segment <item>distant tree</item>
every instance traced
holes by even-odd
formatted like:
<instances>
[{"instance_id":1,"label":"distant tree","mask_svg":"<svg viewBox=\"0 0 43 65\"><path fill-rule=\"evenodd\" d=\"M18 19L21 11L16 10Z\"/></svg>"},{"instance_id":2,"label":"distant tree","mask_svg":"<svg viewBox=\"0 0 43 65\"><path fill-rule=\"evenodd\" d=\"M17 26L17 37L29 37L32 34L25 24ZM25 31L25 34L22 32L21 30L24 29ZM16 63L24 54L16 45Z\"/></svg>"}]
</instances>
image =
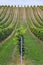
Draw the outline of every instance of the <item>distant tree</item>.
<instances>
[{"instance_id":1,"label":"distant tree","mask_svg":"<svg viewBox=\"0 0 43 65\"><path fill-rule=\"evenodd\" d=\"M4 6L7 7L7 5Z\"/></svg>"},{"instance_id":2,"label":"distant tree","mask_svg":"<svg viewBox=\"0 0 43 65\"><path fill-rule=\"evenodd\" d=\"M19 5L18 6L19 8Z\"/></svg>"},{"instance_id":3,"label":"distant tree","mask_svg":"<svg viewBox=\"0 0 43 65\"><path fill-rule=\"evenodd\" d=\"M29 7L29 5L26 6Z\"/></svg>"},{"instance_id":4,"label":"distant tree","mask_svg":"<svg viewBox=\"0 0 43 65\"><path fill-rule=\"evenodd\" d=\"M7 6L10 7L10 5Z\"/></svg>"},{"instance_id":5,"label":"distant tree","mask_svg":"<svg viewBox=\"0 0 43 65\"><path fill-rule=\"evenodd\" d=\"M36 6L39 7L39 5Z\"/></svg>"},{"instance_id":6,"label":"distant tree","mask_svg":"<svg viewBox=\"0 0 43 65\"><path fill-rule=\"evenodd\" d=\"M13 5L10 6L13 7Z\"/></svg>"},{"instance_id":7,"label":"distant tree","mask_svg":"<svg viewBox=\"0 0 43 65\"><path fill-rule=\"evenodd\" d=\"M16 8L16 5L15 6Z\"/></svg>"},{"instance_id":8,"label":"distant tree","mask_svg":"<svg viewBox=\"0 0 43 65\"><path fill-rule=\"evenodd\" d=\"M22 5L21 6L22 8Z\"/></svg>"},{"instance_id":9,"label":"distant tree","mask_svg":"<svg viewBox=\"0 0 43 65\"><path fill-rule=\"evenodd\" d=\"M34 6L35 8L35 5Z\"/></svg>"},{"instance_id":10,"label":"distant tree","mask_svg":"<svg viewBox=\"0 0 43 65\"><path fill-rule=\"evenodd\" d=\"M26 7L26 5L23 6Z\"/></svg>"}]
</instances>

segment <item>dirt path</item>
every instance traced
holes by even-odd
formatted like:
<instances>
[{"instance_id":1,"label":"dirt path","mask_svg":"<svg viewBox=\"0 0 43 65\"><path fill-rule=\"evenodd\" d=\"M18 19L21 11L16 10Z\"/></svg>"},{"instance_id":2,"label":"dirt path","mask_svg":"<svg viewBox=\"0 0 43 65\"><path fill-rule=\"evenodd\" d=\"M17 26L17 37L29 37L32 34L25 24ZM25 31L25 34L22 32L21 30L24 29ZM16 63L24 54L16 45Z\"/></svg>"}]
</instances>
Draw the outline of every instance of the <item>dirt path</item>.
<instances>
[{"instance_id":1,"label":"dirt path","mask_svg":"<svg viewBox=\"0 0 43 65\"><path fill-rule=\"evenodd\" d=\"M2 24L6 24L7 20L5 23L4 21L10 16L11 10L10 12L11 8L8 8L8 9L5 16L1 22L0 23L0 24L4 23Z\"/></svg>"},{"instance_id":2,"label":"dirt path","mask_svg":"<svg viewBox=\"0 0 43 65\"><path fill-rule=\"evenodd\" d=\"M28 16L29 19L33 27L36 28L31 19L30 8L27 9L27 13L26 13L27 15L26 16ZM32 15L33 16L33 15ZM33 17L34 18L34 17Z\"/></svg>"},{"instance_id":3,"label":"dirt path","mask_svg":"<svg viewBox=\"0 0 43 65\"><path fill-rule=\"evenodd\" d=\"M2 13L4 9L4 8L3 6L0 10L0 14L2 14Z\"/></svg>"},{"instance_id":4,"label":"dirt path","mask_svg":"<svg viewBox=\"0 0 43 65\"><path fill-rule=\"evenodd\" d=\"M38 14L40 14L37 7L35 8L36 14L37 19L38 17L39 23L43 24L43 20L42 22L40 15Z\"/></svg>"},{"instance_id":5,"label":"dirt path","mask_svg":"<svg viewBox=\"0 0 43 65\"><path fill-rule=\"evenodd\" d=\"M21 18L20 16L21 21L20 22L21 25L19 26L22 26L22 23L21 22L23 22L27 25L26 21L27 23L26 17L25 8L21 8L20 10L20 14ZM22 65L29 65L27 64L31 65L34 65L30 59L28 60L24 58L22 59L23 63ZM16 64L19 65L21 64Z\"/></svg>"},{"instance_id":6,"label":"dirt path","mask_svg":"<svg viewBox=\"0 0 43 65\"><path fill-rule=\"evenodd\" d=\"M6 6L3 11L3 13L2 13L0 18L2 18L1 22L5 17L6 13L8 9Z\"/></svg>"},{"instance_id":7,"label":"dirt path","mask_svg":"<svg viewBox=\"0 0 43 65\"><path fill-rule=\"evenodd\" d=\"M43 11L38 7L39 12L42 17L43 17Z\"/></svg>"},{"instance_id":8,"label":"dirt path","mask_svg":"<svg viewBox=\"0 0 43 65\"><path fill-rule=\"evenodd\" d=\"M18 50L17 47L19 46L16 45L13 50L11 57L11 59L8 63L7 65L12 65L18 63L19 59L19 55L17 54Z\"/></svg>"},{"instance_id":9,"label":"dirt path","mask_svg":"<svg viewBox=\"0 0 43 65\"><path fill-rule=\"evenodd\" d=\"M37 20L35 16L35 13L37 15L36 11L34 11L31 7L29 10L30 14L29 14L31 18L33 21L32 22L34 26L34 22L37 26L41 26L40 25Z\"/></svg>"},{"instance_id":10,"label":"dirt path","mask_svg":"<svg viewBox=\"0 0 43 65\"><path fill-rule=\"evenodd\" d=\"M40 23L43 24L42 21L38 15L37 8L38 7L34 8L33 13L36 19L36 20L38 23L39 25ZM37 21L37 19L38 19L38 20ZM38 21L39 21L40 22L38 22Z\"/></svg>"},{"instance_id":11,"label":"dirt path","mask_svg":"<svg viewBox=\"0 0 43 65\"><path fill-rule=\"evenodd\" d=\"M43 18L43 13L41 13L41 11L39 7L37 7L37 11L39 15L41 18L42 20Z\"/></svg>"},{"instance_id":12,"label":"dirt path","mask_svg":"<svg viewBox=\"0 0 43 65\"><path fill-rule=\"evenodd\" d=\"M8 8L7 12L6 13L5 18L2 20L6 20L4 19L8 18L9 14L10 16L11 10L10 12L11 8Z\"/></svg>"}]
</instances>

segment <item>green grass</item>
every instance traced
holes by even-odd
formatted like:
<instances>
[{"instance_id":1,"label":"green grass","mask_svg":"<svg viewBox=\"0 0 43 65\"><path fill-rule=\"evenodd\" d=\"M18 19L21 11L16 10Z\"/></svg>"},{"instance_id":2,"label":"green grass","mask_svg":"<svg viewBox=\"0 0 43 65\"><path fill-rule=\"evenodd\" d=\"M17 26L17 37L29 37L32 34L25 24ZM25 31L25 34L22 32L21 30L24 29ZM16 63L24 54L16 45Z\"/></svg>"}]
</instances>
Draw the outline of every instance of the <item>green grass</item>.
<instances>
[{"instance_id":1,"label":"green grass","mask_svg":"<svg viewBox=\"0 0 43 65\"><path fill-rule=\"evenodd\" d=\"M14 48L16 47L14 46L19 45L16 43L18 42L14 40L15 38L15 34L13 34L13 36L4 43L1 45L0 46L0 65L7 65L7 63L11 60L11 56ZM17 54L18 54L18 52L14 53ZM17 26L18 26L18 25L17 24Z\"/></svg>"},{"instance_id":2,"label":"green grass","mask_svg":"<svg viewBox=\"0 0 43 65\"><path fill-rule=\"evenodd\" d=\"M2 45L0 45L0 65L7 65L9 61L10 62L11 59L11 56L14 49L16 45L19 45L17 44L17 41L14 40L15 39L15 32L13 35L10 39L9 39L4 43ZM11 28L13 26L14 29L15 29L15 26L16 24L14 24L14 23L16 23L16 22L13 22L13 25L11 25ZM18 53L17 51L15 54L17 55ZM10 26L9 27L10 28ZM17 25L18 26L18 25ZM8 32L8 31L7 31Z\"/></svg>"},{"instance_id":3,"label":"green grass","mask_svg":"<svg viewBox=\"0 0 43 65\"><path fill-rule=\"evenodd\" d=\"M11 38L2 45L0 47L0 64L2 65L6 65L6 64L10 59L10 57L14 48L16 44L17 43L13 40L14 38L14 34Z\"/></svg>"},{"instance_id":4,"label":"green grass","mask_svg":"<svg viewBox=\"0 0 43 65\"><path fill-rule=\"evenodd\" d=\"M28 62L27 65L43 65L43 50L41 46L42 46L41 43L37 40L35 38L33 38L33 36L29 33L29 31L27 30L27 27L26 24L23 22L23 20L22 20L22 16L21 16L21 19L18 20L18 17L17 20L18 20L18 25L17 25L17 28L15 29L20 28L20 23L24 29L26 29L26 34L24 35L24 50L26 51L24 52L24 58L25 58L25 60L28 60ZM15 34L13 34L13 36L9 39L4 44L0 45L0 65L6 65L11 62L12 59L11 59L12 54L16 45L19 45L17 44L17 41L14 40L15 39ZM18 51L18 47L17 47L17 50L16 53L14 54L15 56L14 57L16 59L16 56L19 56L19 53L18 52L20 52ZM32 26L31 22L28 22L28 24L30 28L34 26ZM37 30L43 30L43 28L36 28ZM13 26L14 24L13 23L11 24L11 29L13 27L14 28L14 26ZM14 62L14 65L16 65L16 63ZM31 61L30 64L29 64L29 61ZM27 20L27 21L30 21L30 20ZM10 25L9 28L10 28ZM1 31L1 29L0 30ZM21 11L21 10L20 10ZM28 17L28 16L27 17ZM15 22L16 22L16 21ZM16 61L16 60L15 60Z\"/></svg>"},{"instance_id":5,"label":"green grass","mask_svg":"<svg viewBox=\"0 0 43 65\"><path fill-rule=\"evenodd\" d=\"M25 56L29 59L34 60L36 64L39 63L39 64L42 63L43 65L43 53L40 47L40 44L37 42L38 41L33 38L32 37L28 32L27 33L24 37L25 37Z\"/></svg>"},{"instance_id":6,"label":"green grass","mask_svg":"<svg viewBox=\"0 0 43 65\"><path fill-rule=\"evenodd\" d=\"M34 65L38 65L41 64L39 65L43 64L43 54L42 49L39 42L35 39L32 37L28 31L27 29L25 36L24 34L24 40L25 44L24 42L25 50L25 52L24 57L29 60L30 59L33 64L34 62ZM22 22L23 27L26 28L27 28L25 24L25 23ZM30 64L29 63L29 65L30 65Z\"/></svg>"}]
</instances>

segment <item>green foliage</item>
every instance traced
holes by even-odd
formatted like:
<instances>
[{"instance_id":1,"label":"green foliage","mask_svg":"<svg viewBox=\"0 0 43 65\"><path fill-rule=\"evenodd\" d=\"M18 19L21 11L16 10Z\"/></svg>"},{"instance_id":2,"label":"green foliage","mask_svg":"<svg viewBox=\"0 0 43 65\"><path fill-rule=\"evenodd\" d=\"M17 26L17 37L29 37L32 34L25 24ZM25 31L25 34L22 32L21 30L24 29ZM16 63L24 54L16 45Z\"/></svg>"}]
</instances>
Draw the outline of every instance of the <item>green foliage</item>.
<instances>
[{"instance_id":1,"label":"green foliage","mask_svg":"<svg viewBox=\"0 0 43 65\"><path fill-rule=\"evenodd\" d=\"M24 35L26 33L26 29L25 29L22 27L21 27L17 29L16 32L15 36L22 35Z\"/></svg>"},{"instance_id":2,"label":"green foliage","mask_svg":"<svg viewBox=\"0 0 43 65\"><path fill-rule=\"evenodd\" d=\"M0 31L0 42L5 39L5 38L9 36L10 33L11 35L12 29L8 29L10 28L6 29L2 29L2 31Z\"/></svg>"},{"instance_id":3,"label":"green foliage","mask_svg":"<svg viewBox=\"0 0 43 65\"><path fill-rule=\"evenodd\" d=\"M39 29L41 28L35 28L37 29L34 28L32 29L31 29L34 34L41 40L43 40L43 30Z\"/></svg>"},{"instance_id":4,"label":"green foliage","mask_svg":"<svg viewBox=\"0 0 43 65\"><path fill-rule=\"evenodd\" d=\"M15 55L19 53L17 51L16 53L14 49L17 44L15 40L12 39L15 39L15 35L14 35L5 42L1 45L0 46L0 65L7 65L8 61L9 63L10 61L12 58L11 59L13 51L15 52ZM15 56L14 55L14 57L15 57Z\"/></svg>"}]
</instances>

